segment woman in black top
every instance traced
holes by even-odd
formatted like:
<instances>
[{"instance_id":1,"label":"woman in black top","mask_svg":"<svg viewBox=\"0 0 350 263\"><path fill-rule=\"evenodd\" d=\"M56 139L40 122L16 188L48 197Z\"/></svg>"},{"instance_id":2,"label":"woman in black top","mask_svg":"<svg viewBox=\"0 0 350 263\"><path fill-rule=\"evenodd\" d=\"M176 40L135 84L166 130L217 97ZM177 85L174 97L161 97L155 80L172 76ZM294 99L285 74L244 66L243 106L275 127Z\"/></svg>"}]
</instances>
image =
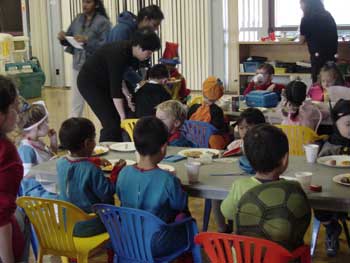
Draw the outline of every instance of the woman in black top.
<instances>
[{"instance_id":1,"label":"woman in black top","mask_svg":"<svg viewBox=\"0 0 350 263\"><path fill-rule=\"evenodd\" d=\"M81 70L78 77L78 87L80 92L100 121L102 125L102 129L100 133L100 141L121 141L121 136L120 121L125 119L124 101L125 97L122 91L123 74L127 68L132 66L137 68L138 62L146 60L151 57L152 53L160 48L160 39L152 29L148 28L144 28L136 31L131 41L123 41L116 43L112 43L104 46L86 61ZM129 104L131 99L126 98Z\"/></svg>"},{"instance_id":2,"label":"woman in black top","mask_svg":"<svg viewBox=\"0 0 350 263\"><path fill-rule=\"evenodd\" d=\"M324 6L321 0L301 0L300 3L305 16L301 19L300 32L300 42L304 43L306 40L309 50L312 68L312 78L313 82L316 82L320 70L327 61L335 61L338 47L338 41L337 26L331 14L325 10Z\"/></svg>"}]
</instances>

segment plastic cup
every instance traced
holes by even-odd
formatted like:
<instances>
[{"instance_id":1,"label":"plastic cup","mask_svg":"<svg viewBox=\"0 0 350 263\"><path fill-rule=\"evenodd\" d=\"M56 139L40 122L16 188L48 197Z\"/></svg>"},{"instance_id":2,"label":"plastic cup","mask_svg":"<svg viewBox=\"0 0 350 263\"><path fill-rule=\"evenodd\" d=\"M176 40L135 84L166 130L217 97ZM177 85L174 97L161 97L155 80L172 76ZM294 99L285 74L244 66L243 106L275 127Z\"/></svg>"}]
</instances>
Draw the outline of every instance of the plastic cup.
<instances>
[{"instance_id":1,"label":"plastic cup","mask_svg":"<svg viewBox=\"0 0 350 263\"><path fill-rule=\"evenodd\" d=\"M199 171L201 163L199 162L189 162L184 164L186 168L188 179L188 180L190 184L197 183L198 181L199 175Z\"/></svg>"},{"instance_id":2,"label":"plastic cup","mask_svg":"<svg viewBox=\"0 0 350 263\"><path fill-rule=\"evenodd\" d=\"M319 149L319 145L313 144L306 144L308 145L304 145L304 148L307 162L310 163L315 163L316 161Z\"/></svg>"},{"instance_id":3,"label":"plastic cup","mask_svg":"<svg viewBox=\"0 0 350 263\"><path fill-rule=\"evenodd\" d=\"M295 177L296 177L298 181L304 189L309 189L309 188L311 184L312 177L312 173L310 172L297 172L296 174L295 172Z\"/></svg>"}]
</instances>

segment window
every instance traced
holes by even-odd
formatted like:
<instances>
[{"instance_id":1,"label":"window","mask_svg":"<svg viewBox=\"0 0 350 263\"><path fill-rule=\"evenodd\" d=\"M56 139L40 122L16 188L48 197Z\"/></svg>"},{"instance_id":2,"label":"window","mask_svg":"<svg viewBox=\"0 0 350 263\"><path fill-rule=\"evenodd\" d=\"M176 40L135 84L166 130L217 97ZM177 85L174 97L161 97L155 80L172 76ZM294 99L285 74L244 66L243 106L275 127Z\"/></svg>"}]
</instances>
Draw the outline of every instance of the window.
<instances>
[{"instance_id":1,"label":"window","mask_svg":"<svg viewBox=\"0 0 350 263\"><path fill-rule=\"evenodd\" d=\"M300 24L302 16L302 11L300 7L300 0L288 0L288 4L286 4L286 0L274 0L274 4L275 18L274 28L281 29L285 30L289 28L295 30ZM332 15L337 23L338 27L350 27L350 21L348 17L348 11L350 8L350 0L323 0L325 7Z\"/></svg>"}]
</instances>

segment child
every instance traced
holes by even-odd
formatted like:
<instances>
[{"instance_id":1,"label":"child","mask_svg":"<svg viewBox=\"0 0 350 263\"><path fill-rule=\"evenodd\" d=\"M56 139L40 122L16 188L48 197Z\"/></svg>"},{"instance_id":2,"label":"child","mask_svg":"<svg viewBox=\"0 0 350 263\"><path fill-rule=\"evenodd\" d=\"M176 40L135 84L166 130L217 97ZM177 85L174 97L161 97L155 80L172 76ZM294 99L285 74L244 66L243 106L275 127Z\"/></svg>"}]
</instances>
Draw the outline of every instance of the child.
<instances>
[{"instance_id":1,"label":"child","mask_svg":"<svg viewBox=\"0 0 350 263\"><path fill-rule=\"evenodd\" d=\"M332 116L334 123L334 131L327 142L323 146L318 156L339 155L350 155L350 100L344 100L340 99L336 104L332 110ZM338 222L338 219L341 213L336 213L328 211L319 210L315 210L315 217L325 226L326 230L326 245L327 255L331 257L335 257L339 248L339 236L341 232L342 228Z\"/></svg>"},{"instance_id":2,"label":"child","mask_svg":"<svg viewBox=\"0 0 350 263\"><path fill-rule=\"evenodd\" d=\"M306 84L300 81L291 81L287 86L285 91L285 95L282 100L278 107L277 111L280 112L282 119L282 125L296 125L305 126L317 131L318 128L322 120L326 118L329 114L327 109L322 109L322 111L316 106L311 103L311 101L306 101Z\"/></svg>"},{"instance_id":3,"label":"child","mask_svg":"<svg viewBox=\"0 0 350 263\"><path fill-rule=\"evenodd\" d=\"M166 154L168 133L167 127L162 121L154 117L142 117L136 124L133 135L136 149L140 156L139 162L135 165L126 167L120 173L116 185L116 191L122 206L145 210L155 215L165 222L169 223L173 222L178 214L185 211L187 207L187 194L182 189L180 180L173 174L158 167L158 163L162 160ZM168 231L163 231L152 238L152 253L154 257L158 257L167 255L183 245L187 240L187 233L186 228L179 228Z\"/></svg>"},{"instance_id":4,"label":"child","mask_svg":"<svg viewBox=\"0 0 350 263\"><path fill-rule=\"evenodd\" d=\"M249 161L256 172L256 176L235 180L229 193L222 203L221 210L224 216L229 219L234 220L237 213L237 206L240 199L247 191L256 186L267 183L273 183L279 180L280 175L287 169L289 154L288 138L283 132L283 131L271 125L265 124L259 124L248 131L244 138L244 147L245 153ZM308 217L305 218L305 224L300 227L305 229L298 229L298 233L302 233L302 236L297 236L289 241L294 243L289 246L295 248L303 243L303 237L310 222L311 212L308 206ZM296 230L276 227L271 237L274 240L287 235L281 232L285 229L288 233ZM281 183L290 184L299 184L296 182L281 181Z\"/></svg>"},{"instance_id":5,"label":"child","mask_svg":"<svg viewBox=\"0 0 350 263\"><path fill-rule=\"evenodd\" d=\"M106 178L102 170L90 158L95 146L95 128L93 124L90 120L83 118L71 118L63 122L59 132L59 138L63 148L69 150L70 153L65 157L59 159L57 163L58 181L60 192L59 199L70 202L77 206L87 213L92 213L92 204L101 203L114 204L113 195L115 191L114 185ZM106 231L101 221L97 218L91 220L78 223L74 229L74 236L83 237L96 235Z\"/></svg>"},{"instance_id":6,"label":"child","mask_svg":"<svg viewBox=\"0 0 350 263\"><path fill-rule=\"evenodd\" d=\"M275 72L273 66L267 63L264 63L259 66L256 72L256 74L246 88L243 93L244 96L254 90L265 90L272 91L276 92L280 94L283 88L284 90L284 85L273 83L272 80L273 76Z\"/></svg>"},{"instance_id":7,"label":"child","mask_svg":"<svg viewBox=\"0 0 350 263\"><path fill-rule=\"evenodd\" d=\"M156 117L164 123L168 129L169 134L168 141L168 146L187 147L193 147L192 143L187 140L181 133L181 127L186 119L187 114L185 106L178 101L174 100L170 100L162 103L157 106L156 111Z\"/></svg>"},{"instance_id":8,"label":"child","mask_svg":"<svg viewBox=\"0 0 350 263\"><path fill-rule=\"evenodd\" d=\"M329 100L328 95L329 90L328 92L329 87L334 86L344 86L345 84L342 74L337 66L334 62L327 62L321 69L319 76L319 78L318 83L316 83L310 87L307 94L312 100L317 101L327 101Z\"/></svg>"},{"instance_id":9,"label":"child","mask_svg":"<svg viewBox=\"0 0 350 263\"><path fill-rule=\"evenodd\" d=\"M223 84L220 79L213 76L206 78L203 84L202 91L204 100L202 104L195 104L190 107L188 114L188 119L196 121L208 122L218 129L218 134L212 135L209 139L209 144L210 148L219 149L225 149L225 148L229 141L228 130L228 126L224 118L224 113L222 109L214 103L218 100L223 96L224 90Z\"/></svg>"},{"instance_id":10,"label":"child","mask_svg":"<svg viewBox=\"0 0 350 263\"><path fill-rule=\"evenodd\" d=\"M173 99L181 101L182 103L186 103L186 101L191 91L186 87L186 81L184 77L176 68L178 64L180 64L178 52L178 45L179 44L175 43L166 42L166 47L162 57L159 61L167 67L170 73L170 79L173 83L168 83L168 87L169 85L172 92L172 97Z\"/></svg>"},{"instance_id":11,"label":"child","mask_svg":"<svg viewBox=\"0 0 350 263\"><path fill-rule=\"evenodd\" d=\"M14 130L16 126L18 107L18 100L17 91L13 83L8 79L0 75L0 262L12 263L21 259L21 257L24 247L24 239L14 215L16 208L16 198L19 191L21 181L23 177L23 168L22 163L18 155L15 145L7 138L6 134Z\"/></svg>"},{"instance_id":12,"label":"child","mask_svg":"<svg viewBox=\"0 0 350 263\"><path fill-rule=\"evenodd\" d=\"M21 111L19 115L19 121L18 125L22 132L23 139L21 141L18 151L24 167L24 178L21 183L22 189L22 195L46 198L56 198L56 195L45 190L42 185L31 176L27 176L29 171L32 166L45 162L51 159L57 151L57 135L55 130L48 127L48 112L43 101L39 101L31 105L26 102L23 103ZM46 146L44 142L40 138L46 137L48 135L50 142L50 147Z\"/></svg>"},{"instance_id":13,"label":"child","mask_svg":"<svg viewBox=\"0 0 350 263\"><path fill-rule=\"evenodd\" d=\"M169 77L169 73L166 67L161 64L157 64L152 67L148 72L148 81L137 91L135 95L136 113L136 117L140 118L144 116L154 116L156 111L156 106L163 102L171 99L170 93L165 89L165 86Z\"/></svg>"}]
</instances>

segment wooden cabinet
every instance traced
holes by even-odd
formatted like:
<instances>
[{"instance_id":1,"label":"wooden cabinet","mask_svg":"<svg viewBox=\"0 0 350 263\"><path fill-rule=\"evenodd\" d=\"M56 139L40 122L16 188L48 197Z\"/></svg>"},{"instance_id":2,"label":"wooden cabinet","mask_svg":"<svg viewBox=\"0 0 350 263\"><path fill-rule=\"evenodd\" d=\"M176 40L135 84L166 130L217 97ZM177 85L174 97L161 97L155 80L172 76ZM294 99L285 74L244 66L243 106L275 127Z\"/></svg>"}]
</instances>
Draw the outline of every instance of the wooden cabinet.
<instances>
[{"instance_id":1,"label":"wooden cabinet","mask_svg":"<svg viewBox=\"0 0 350 263\"><path fill-rule=\"evenodd\" d=\"M239 52L239 56L236 63L239 64L236 66L240 69L239 65L249 56L256 56L267 57L268 61L292 62L303 61L310 61L308 49L306 44L301 45L301 44L294 42L239 42L238 48ZM276 74L275 77L278 81L277 82L281 81L286 83L287 82L298 77L303 80L307 82L311 82L311 74L305 73L286 73L282 74ZM255 73L247 73L237 69L234 73L234 79L238 79L238 85L234 88L243 90L250 78ZM339 60L350 60L350 42L340 42L338 52Z\"/></svg>"}]
</instances>

